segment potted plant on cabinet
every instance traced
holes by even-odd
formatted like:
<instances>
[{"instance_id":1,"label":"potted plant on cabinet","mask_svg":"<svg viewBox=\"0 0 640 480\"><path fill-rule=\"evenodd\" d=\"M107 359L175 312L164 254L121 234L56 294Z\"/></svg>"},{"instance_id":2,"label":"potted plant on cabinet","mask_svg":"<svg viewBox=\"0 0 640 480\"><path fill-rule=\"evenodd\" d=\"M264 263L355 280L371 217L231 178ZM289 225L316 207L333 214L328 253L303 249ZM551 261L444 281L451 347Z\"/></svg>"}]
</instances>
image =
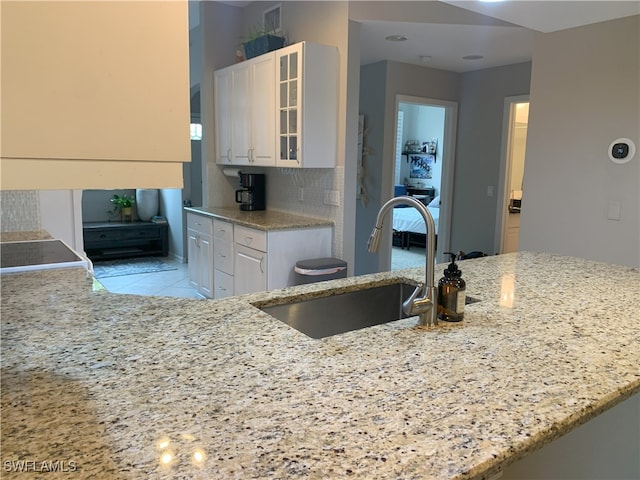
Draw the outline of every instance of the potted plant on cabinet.
<instances>
[{"instance_id":1,"label":"potted plant on cabinet","mask_svg":"<svg viewBox=\"0 0 640 480\"><path fill-rule=\"evenodd\" d=\"M246 59L250 59L268 52L282 48L285 43L285 37L276 34L274 30L261 27L253 27L242 43Z\"/></svg>"},{"instance_id":2,"label":"potted plant on cabinet","mask_svg":"<svg viewBox=\"0 0 640 480\"><path fill-rule=\"evenodd\" d=\"M110 200L114 205L114 213L120 212L122 222L132 222L132 208L135 203L135 198L131 196L125 194L121 196L114 194Z\"/></svg>"}]
</instances>

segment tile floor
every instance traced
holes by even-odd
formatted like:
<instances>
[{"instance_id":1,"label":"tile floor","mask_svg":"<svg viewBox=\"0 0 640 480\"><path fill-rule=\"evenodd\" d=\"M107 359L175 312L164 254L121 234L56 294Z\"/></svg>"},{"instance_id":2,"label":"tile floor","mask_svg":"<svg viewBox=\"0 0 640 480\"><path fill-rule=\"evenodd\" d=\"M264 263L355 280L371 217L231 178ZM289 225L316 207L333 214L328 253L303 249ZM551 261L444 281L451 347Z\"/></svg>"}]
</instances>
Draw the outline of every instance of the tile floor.
<instances>
[{"instance_id":1,"label":"tile floor","mask_svg":"<svg viewBox=\"0 0 640 480\"><path fill-rule=\"evenodd\" d=\"M163 296L193 298L204 299L193 288L189 286L188 277L188 269L187 264L167 257L162 259L162 261L175 266L177 270L166 271L162 272L131 275L104 278L97 280L109 291L115 293L122 293L153 296Z\"/></svg>"},{"instance_id":2,"label":"tile floor","mask_svg":"<svg viewBox=\"0 0 640 480\"><path fill-rule=\"evenodd\" d=\"M409 250L398 247L392 247L391 266L391 270L395 270L416 267L425 267L425 248L411 247Z\"/></svg>"},{"instance_id":3,"label":"tile floor","mask_svg":"<svg viewBox=\"0 0 640 480\"><path fill-rule=\"evenodd\" d=\"M162 272L141 274L102 278L98 281L109 291L113 293L122 293L153 296L165 296L204 299L196 290L189 286L187 264L168 258L163 258L162 261L173 265L178 269ZM409 250L404 250L394 246L392 253L392 270L424 266L425 256L424 249L413 247Z\"/></svg>"}]
</instances>

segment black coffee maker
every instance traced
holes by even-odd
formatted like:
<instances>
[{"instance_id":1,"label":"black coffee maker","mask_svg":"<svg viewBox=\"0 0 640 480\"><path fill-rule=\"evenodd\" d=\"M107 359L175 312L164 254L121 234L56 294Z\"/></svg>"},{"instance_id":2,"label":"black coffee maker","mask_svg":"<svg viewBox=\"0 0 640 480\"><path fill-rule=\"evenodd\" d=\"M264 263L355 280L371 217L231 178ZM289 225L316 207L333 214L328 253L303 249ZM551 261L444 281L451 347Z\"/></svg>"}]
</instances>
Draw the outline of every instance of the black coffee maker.
<instances>
[{"instance_id":1,"label":"black coffee maker","mask_svg":"<svg viewBox=\"0 0 640 480\"><path fill-rule=\"evenodd\" d=\"M235 191L235 201L240 204L240 209L249 211L260 210L265 210L266 206L266 201L265 174L247 174L239 173L239 182L242 189Z\"/></svg>"}]
</instances>

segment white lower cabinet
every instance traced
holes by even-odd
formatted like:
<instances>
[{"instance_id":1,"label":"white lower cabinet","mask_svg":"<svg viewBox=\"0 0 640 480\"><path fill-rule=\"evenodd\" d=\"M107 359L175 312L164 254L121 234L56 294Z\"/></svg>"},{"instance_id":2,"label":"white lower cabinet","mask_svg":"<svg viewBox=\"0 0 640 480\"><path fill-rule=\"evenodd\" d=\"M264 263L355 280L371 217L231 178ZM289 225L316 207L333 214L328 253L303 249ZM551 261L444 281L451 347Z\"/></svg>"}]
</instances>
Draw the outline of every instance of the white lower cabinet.
<instances>
[{"instance_id":1,"label":"white lower cabinet","mask_svg":"<svg viewBox=\"0 0 640 480\"><path fill-rule=\"evenodd\" d=\"M214 299L223 298L234 295L234 264L233 241L233 231L234 227L231 223L215 219L213 223L214 259L213 265L214 267Z\"/></svg>"},{"instance_id":2,"label":"white lower cabinet","mask_svg":"<svg viewBox=\"0 0 640 480\"><path fill-rule=\"evenodd\" d=\"M214 298L218 299L228 297L234 295L234 276L214 268Z\"/></svg>"},{"instance_id":3,"label":"white lower cabinet","mask_svg":"<svg viewBox=\"0 0 640 480\"><path fill-rule=\"evenodd\" d=\"M267 253L247 247L243 245L236 244L235 261L234 292L238 295L267 290Z\"/></svg>"},{"instance_id":4,"label":"white lower cabinet","mask_svg":"<svg viewBox=\"0 0 640 480\"><path fill-rule=\"evenodd\" d=\"M213 261L212 220L206 217L187 213L187 220L188 246L188 268L189 284L201 294L209 298L213 298L213 287L214 283L213 272Z\"/></svg>"},{"instance_id":5,"label":"white lower cabinet","mask_svg":"<svg viewBox=\"0 0 640 480\"><path fill-rule=\"evenodd\" d=\"M306 259L327 257L331 256L332 226L288 230L268 231L263 231L236 225L234 229L235 258L234 267L234 291L236 295L280 288L295 285L295 277L294 268L297 261Z\"/></svg>"},{"instance_id":6,"label":"white lower cabinet","mask_svg":"<svg viewBox=\"0 0 640 480\"><path fill-rule=\"evenodd\" d=\"M207 216L187 212L189 284L206 297L219 299L230 296L275 289L295 285L295 277L294 268L297 261L308 259L330 257L332 250L332 226L325 226L283 230L261 230Z\"/></svg>"}]
</instances>

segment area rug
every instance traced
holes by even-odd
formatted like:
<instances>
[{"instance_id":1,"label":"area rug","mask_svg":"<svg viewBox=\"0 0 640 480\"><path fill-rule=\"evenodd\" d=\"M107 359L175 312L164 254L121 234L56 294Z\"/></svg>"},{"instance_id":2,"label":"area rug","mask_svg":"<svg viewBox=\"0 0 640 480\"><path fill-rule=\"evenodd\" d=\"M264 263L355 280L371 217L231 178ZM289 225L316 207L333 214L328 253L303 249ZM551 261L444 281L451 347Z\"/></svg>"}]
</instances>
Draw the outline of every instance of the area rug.
<instances>
[{"instance_id":1,"label":"area rug","mask_svg":"<svg viewBox=\"0 0 640 480\"><path fill-rule=\"evenodd\" d=\"M177 267L168 264L157 258L151 257L145 258L121 259L116 260L102 261L94 262L93 268L95 278L104 278L129 275L160 272L165 271L177 270Z\"/></svg>"}]
</instances>

